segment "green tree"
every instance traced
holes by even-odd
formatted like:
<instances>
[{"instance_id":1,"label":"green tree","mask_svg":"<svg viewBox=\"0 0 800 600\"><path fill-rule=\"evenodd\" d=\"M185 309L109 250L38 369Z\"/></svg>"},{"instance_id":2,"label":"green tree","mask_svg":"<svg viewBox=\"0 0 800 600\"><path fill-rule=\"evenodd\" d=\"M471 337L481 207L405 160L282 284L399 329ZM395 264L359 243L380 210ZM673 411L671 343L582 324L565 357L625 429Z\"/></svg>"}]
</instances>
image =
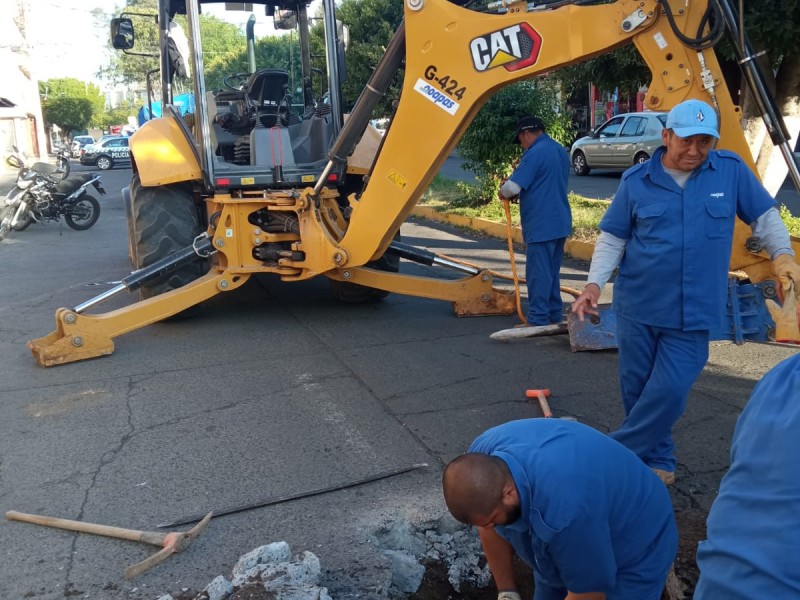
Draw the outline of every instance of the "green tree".
<instances>
[{"instance_id":1,"label":"green tree","mask_svg":"<svg viewBox=\"0 0 800 600\"><path fill-rule=\"evenodd\" d=\"M86 98L52 97L42 104L42 111L44 120L48 123L57 125L64 132L80 131L86 129L89 124L93 114L93 107L91 101Z\"/></svg>"},{"instance_id":2,"label":"green tree","mask_svg":"<svg viewBox=\"0 0 800 600\"><path fill-rule=\"evenodd\" d=\"M97 125L95 119L104 112L105 104L105 97L99 87L92 83L84 82L74 78L58 78L41 81L38 84L41 101L44 104L51 100L59 98L87 99L91 104L92 112L89 125ZM71 133L68 129L66 133Z\"/></svg>"},{"instance_id":3,"label":"green tree","mask_svg":"<svg viewBox=\"0 0 800 600\"><path fill-rule=\"evenodd\" d=\"M343 0L337 11L337 16L349 28L349 43L346 54L346 66L347 78L342 87L343 101L346 111L352 108L381 58L392 37L403 19L403 4L392 0ZM388 117L392 111L391 103L393 98L398 98L403 79L404 70L400 68L384 99L375 110L375 117Z\"/></svg>"},{"instance_id":4,"label":"green tree","mask_svg":"<svg viewBox=\"0 0 800 600\"><path fill-rule=\"evenodd\" d=\"M536 115L544 121L548 135L564 145L572 138L572 126L570 117L562 111L558 91L558 82L553 78L545 77L534 80L524 81L505 87L492 96L478 113L458 145L459 154L465 159L465 167L476 173L478 181L475 185L459 182L459 187L464 194L463 206L476 206L489 203L495 199L502 181L508 177L521 154L521 148L512 140L518 119L528 115Z\"/></svg>"},{"instance_id":5,"label":"green tree","mask_svg":"<svg viewBox=\"0 0 800 600\"><path fill-rule=\"evenodd\" d=\"M157 0L129 0L126 4L117 10L117 15L123 12L132 13L142 13L126 15L133 21L135 31L134 48L130 51L136 54L113 50L107 67L101 70L101 76L108 81L119 84L136 85L141 89L145 88L146 76L147 72L159 68L159 57L158 30L156 22L157 6ZM154 79L158 83L158 74Z\"/></svg>"},{"instance_id":6,"label":"green tree","mask_svg":"<svg viewBox=\"0 0 800 600\"><path fill-rule=\"evenodd\" d=\"M651 79L651 72L633 45L629 44L611 52L587 61L561 69L558 73L558 77L562 80L565 90L569 92L582 87L592 82L603 90L612 91L616 88L622 93L632 94L639 91L640 87L647 85Z\"/></svg>"},{"instance_id":7,"label":"green tree","mask_svg":"<svg viewBox=\"0 0 800 600\"><path fill-rule=\"evenodd\" d=\"M127 101L121 103L114 108L100 114L94 124L99 128L106 130L112 125L128 124L128 116L135 116L140 108L133 102Z\"/></svg>"}]
</instances>

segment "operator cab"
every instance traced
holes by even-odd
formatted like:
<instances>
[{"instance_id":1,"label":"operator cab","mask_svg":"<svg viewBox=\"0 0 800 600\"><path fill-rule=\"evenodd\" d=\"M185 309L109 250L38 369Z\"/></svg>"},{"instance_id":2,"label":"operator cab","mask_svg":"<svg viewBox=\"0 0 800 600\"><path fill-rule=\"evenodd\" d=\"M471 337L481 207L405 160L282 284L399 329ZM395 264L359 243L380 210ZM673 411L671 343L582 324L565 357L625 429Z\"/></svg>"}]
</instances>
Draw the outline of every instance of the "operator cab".
<instances>
[{"instance_id":1,"label":"operator cab","mask_svg":"<svg viewBox=\"0 0 800 600\"><path fill-rule=\"evenodd\" d=\"M188 127L210 182L216 189L288 189L313 185L322 174L328 162L328 151L342 127L340 86L344 69L344 44L339 38L339 27L323 27L326 50L324 57L311 55L311 30L305 0L264 0L246 4L218 2L211 0L170 0L171 33L177 26L189 28L186 50L197 110ZM202 39L199 23L212 19L230 28L228 46L222 51L210 40ZM134 46L133 18L112 20L112 44L126 51ZM343 167L331 173L328 180L341 182L344 177ZM333 17L333 1L326 0L325 21ZM181 55L179 45L170 40L170 49ZM248 12L235 7L248 7Z\"/></svg>"}]
</instances>

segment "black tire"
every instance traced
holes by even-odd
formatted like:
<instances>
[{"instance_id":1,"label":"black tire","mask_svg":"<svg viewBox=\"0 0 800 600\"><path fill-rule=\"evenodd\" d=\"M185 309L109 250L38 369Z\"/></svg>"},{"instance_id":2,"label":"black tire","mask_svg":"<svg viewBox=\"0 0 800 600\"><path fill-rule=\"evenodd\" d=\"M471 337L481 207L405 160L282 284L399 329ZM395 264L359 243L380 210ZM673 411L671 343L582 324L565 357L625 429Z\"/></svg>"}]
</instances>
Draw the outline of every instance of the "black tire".
<instances>
[{"instance_id":1,"label":"black tire","mask_svg":"<svg viewBox=\"0 0 800 600\"><path fill-rule=\"evenodd\" d=\"M649 160L650 156L645 152L640 152L635 155L634 160L634 165L640 164L645 162Z\"/></svg>"},{"instance_id":2,"label":"black tire","mask_svg":"<svg viewBox=\"0 0 800 600\"><path fill-rule=\"evenodd\" d=\"M192 244L193 240L202 232L198 213L191 185L183 183L164 186L144 187L139 182L138 187L131 187L131 197L133 224L130 230L135 238L133 249L134 266L138 269L146 267ZM141 299L146 299L182 286L200 277L207 271L208 265L207 261L197 261L172 272L165 278L142 286L139 291Z\"/></svg>"},{"instance_id":3,"label":"black tire","mask_svg":"<svg viewBox=\"0 0 800 600\"><path fill-rule=\"evenodd\" d=\"M30 210L28 210L25 215L25 217L17 222L13 227L13 231L23 231L34 221L33 216ZM14 198L21 193L23 194L26 193L18 188L16 188L8 194L7 198Z\"/></svg>"},{"instance_id":4,"label":"black tire","mask_svg":"<svg viewBox=\"0 0 800 600\"><path fill-rule=\"evenodd\" d=\"M579 150L576 150L572 156L572 161L573 169L576 175L580 176L584 176L590 174L590 169L586 161L585 155Z\"/></svg>"},{"instance_id":5,"label":"black tire","mask_svg":"<svg viewBox=\"0 0 800 600\"><path fill-rule=\"evenodd\" d=\"M102 155L97 158L96 165L99 169L104 170L108 170L114 167L114 161L110 156Z\"/></svg>"},{"instance_id":6,"label":"black tire","mask_svg":"<svg viewBox=\"0 0 800 600\"><path fill-rule=\"evenodd\" d=\"M137 171L132 177L131 182L127 190L123 190L123 206L127 222L128 229L129 255L132 265L136 266L136 243L137 237L135 231L132 207L132 198L140 192L141 186L141 180Z\"/></svg>"},{"instance_id":7,"label":"black tire","mask_svg":"<svg viewBox=\"0 0 800 600\"><path fill-rule=\"evenodd\" d=\"M391 293L384 290L377 289L353 283L340 281L329 279L332 291L335 298L340 301L351 304L359 304L377 302L387 297ZM367 263L367 267L383 271L396 273L399 272L400 261L400 257L396 255L386 253L380 259ZM396 241L400 240L399 232L394 236Z\"/></svg>"},{"instance_id":8,"label":"black tire","mask_svg":"<svg viewBox=\"0 0 800 600\"><path fill-rule=\"evenodd\" d=\"M23 231L29 227L34 220L33 215L30 211L27 211L24 217L18 220L16 224L13 226L13 230L19 232Z\"/></svg>"},{"instance_id":9,"label":"black tire","mask_svg":"<svg viewBox=\"0 0 800 600\"><path fill-rule=\"evenodd\" d=\"M17 207L7 206L2 206L0 209L0 240L4 239L12 230L10 223L14 216Z\"/></svg>"},{"instance_id":10,"label":"black tire","mask_svg":"<svg viewBox=\"0 0 800 600\"><path fill-rule=\"evenodd\" d=\"M70 228L80 231L86 230L92 227L98 220L100 213L100 203L93 197L84 193L66 209L64 215L65 221Z\"/></svg>"}]
</instances>

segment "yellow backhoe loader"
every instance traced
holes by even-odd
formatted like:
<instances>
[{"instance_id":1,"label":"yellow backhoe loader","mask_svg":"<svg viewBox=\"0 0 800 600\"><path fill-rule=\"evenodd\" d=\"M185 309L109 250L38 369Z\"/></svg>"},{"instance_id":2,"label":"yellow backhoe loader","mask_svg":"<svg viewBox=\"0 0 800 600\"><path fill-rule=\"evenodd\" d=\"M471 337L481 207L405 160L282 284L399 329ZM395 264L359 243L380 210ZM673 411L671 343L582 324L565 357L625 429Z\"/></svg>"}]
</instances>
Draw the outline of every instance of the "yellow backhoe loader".
<instances>
[{"instance_id":1,"label":"yellow backhoe loader","mask_svg":"<svg viewBox=\"0 0 800 600\"><path fill-rule=\"evenodd\" d=\"M721 131L719 147L735 151L753 166L740 123L741 113L725 85L713 47L726 31L738 50L745 77L753 89L773 140L791 160L785 128L769 97L730 0L649 0L525 2L500 0L480 10L444 0L404 0L404 19L347 120L343 118L340 88L344 51L333 0L323 0L327 73L311 67L308 9L304 0L256 0L250 4L275 16L276 27L297 26L301 48L300 74L251 62L247 73L230 73L220 90L206 89L200 22L201 0L159 0L158 19L163 117L147 122L131 139L133 180L123 195L129 215L130 255L137 269L115 288L74 308L56 311L57 331L29 343L38 363L49 366L112 353L116 336L176 314L219 293L233 291L255 273L273 273L288 283L326 275L340 298L355 301L373 299L390 292L450 301L459 316L509 314L515 309L512 293L494 288L490 271L468 267L403 244L398 239L399 228L481 107L500 87L591 58L632 42L653 72L645 101L647 109L663 111L688 98L701 98L719 110ZM773 278L768 258L742 223L737 225L730 268L754 285ZM400 96L387 131L382 137L368 124L374 109L401 65L405 73ZM173 77L184 70L192 77L197 112L186 118L170 107ZM464 270L463 278L449 281L398 273L399 258ZM142 300L107 314L85 313L110 295L138 289ZM123 16L112 21L113 46L130 52L136 42L132 18ZM189 36L183 36L172 18L185 13ZM791 174L800 188L796 164L791 163ZM767 285L759 289L767 296L777 288ZM800 240L792 241L800 257Z\"/></svg>"}]
</instances>

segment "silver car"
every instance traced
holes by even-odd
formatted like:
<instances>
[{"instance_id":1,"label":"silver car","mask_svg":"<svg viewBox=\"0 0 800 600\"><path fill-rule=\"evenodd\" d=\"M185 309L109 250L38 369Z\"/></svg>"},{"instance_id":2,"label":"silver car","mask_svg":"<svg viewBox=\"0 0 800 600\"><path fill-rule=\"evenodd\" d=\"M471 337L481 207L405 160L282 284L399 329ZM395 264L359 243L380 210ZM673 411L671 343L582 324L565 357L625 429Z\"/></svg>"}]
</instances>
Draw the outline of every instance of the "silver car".
<instances>
[{"instance_id":1,"label":"silver car","mask_svg":"<svg viewBox=\"0 0 800 600\"><path fill-rule=\"evenodd\" d=\"M662 143L661 133L666 123L667 112L634 112L615 116L588 135L574 142L570 154L574 171L578 176L588 175L592 168L605 169L625 169L639 163L645 162Z\"/></svg>"}]
</instances>

